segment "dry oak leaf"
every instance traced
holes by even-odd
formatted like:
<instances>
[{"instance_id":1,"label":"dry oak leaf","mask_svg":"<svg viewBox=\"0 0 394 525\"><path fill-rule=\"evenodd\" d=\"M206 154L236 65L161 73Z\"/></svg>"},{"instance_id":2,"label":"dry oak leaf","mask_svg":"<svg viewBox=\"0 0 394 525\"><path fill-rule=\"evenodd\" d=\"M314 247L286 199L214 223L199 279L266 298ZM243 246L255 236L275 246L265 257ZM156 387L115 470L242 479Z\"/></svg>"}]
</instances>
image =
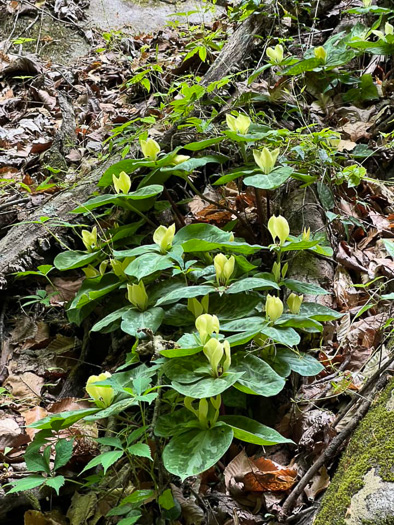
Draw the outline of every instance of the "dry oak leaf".
<instances>
[{"instance_id":1,"label":"dry oak leaf","mask_svg":"<svg viewBox=\"0 0 394 525\"><path fill-rule=\"evenodd\" d=\"M287 491L296 483L297 471L294 469L282 466L275 462L268 459L262 458L252 459L251 457L250 462L256 467L253 471L246 474L243 479L244 487L245 491L264 492L269 491L273 492L280 491Z\"/></svg>"}]
</instances>

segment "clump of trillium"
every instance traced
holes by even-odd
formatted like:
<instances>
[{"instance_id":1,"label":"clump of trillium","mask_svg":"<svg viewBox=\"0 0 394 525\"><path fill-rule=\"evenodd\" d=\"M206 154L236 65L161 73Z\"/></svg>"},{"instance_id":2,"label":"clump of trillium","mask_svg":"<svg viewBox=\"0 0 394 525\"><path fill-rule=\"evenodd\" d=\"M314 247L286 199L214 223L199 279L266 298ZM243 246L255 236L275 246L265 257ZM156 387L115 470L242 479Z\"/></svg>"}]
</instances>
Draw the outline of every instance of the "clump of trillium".
<instances>
[{"instance_id":1,"label":"clump of trillium","mask_svg":"<svg viewBox=\"0 0 394 525\"><path fill-rule=\"evenodd\" d=\"M104 372L98 375L93 375L88 378L87 383L85 388L87 392L94 401L98 407L103 409L109 407L112 403L114 399L115 395L115 391L111 386L99 385L95 386L95 383L102 382L112 376L109 372Z\"/></svg>"},{"instance_id":2,"label":"clump of trillium","mask_svg":"<svg viewBox=\"0 0 394 525\"><path fill-rule=\"evenodd\" d=\"M200 337L201 342L203 346L203 352L210 364L213 377L219 377L226 373L230 367L231 363L231 354L230 345L227 340L221 342L213 336L214 333L218 335L220 327L219 325L219 321L216 315L204 314L196 318L195 325Z\"/></svg>"}]
</instances>

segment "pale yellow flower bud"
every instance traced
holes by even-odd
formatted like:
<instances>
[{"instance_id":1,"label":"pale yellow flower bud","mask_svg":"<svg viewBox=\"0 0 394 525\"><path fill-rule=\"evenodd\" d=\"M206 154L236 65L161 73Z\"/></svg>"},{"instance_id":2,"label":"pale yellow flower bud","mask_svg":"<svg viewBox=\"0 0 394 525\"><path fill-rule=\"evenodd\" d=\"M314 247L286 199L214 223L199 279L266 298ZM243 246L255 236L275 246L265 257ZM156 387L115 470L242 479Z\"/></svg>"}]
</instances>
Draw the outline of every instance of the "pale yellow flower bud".
<instances>
[{"instance_id":1,"label":"pale yellow flower bud","mask_svg":"<svg viewBox=\"0 0 394 525\"><path fill-rule=\"evenodd\" d=\"M105 372L98 375L93 375L89 377L85 388L87 392L94 401L99 408L106 408L111 405L115 396L115 390L110 386L94 386L94 383L104 381L112 376L109 372Z\"/></svg>"},{"instance_id":2,"label":"pale yellow flower bud","mask_svg":"<svg viewBox=\"0 0 394 525\"><path fill-rule=\"evenodd\" d=\"M96 277L100 275L100 272L95 268L91 265L86 266L88 267L82 268L82 270L88 279L91 279Z\"/></svg>"},{"instance_id":3,"label":"pale yellow flower bud","mask_svg":"<svg viewBox=\"0 0 394 525\"><path fill-rule=\"evenodd\" d=\"M127 284L127 297L130 303L141 311L146 311L148 304L148 298L143 281L142 280L137 284Z\"/></svg>"},{"instance_id":4,"label":"pale yellow flower bud","mask_svg":"<svg viewBox=\"0 0 394 525\"><path fill-rule=\"evenodd\" d=\"M372 0L363 0L363 6L366 7L370 7L372 4Z\"/></svg>"},{"instance_id":5,"label":"pale yellow flower bud","mask_svg":"<svg viewBox=\"0 0 394 525\"><path fill-rule=\"evenodd\" d=\"M392 25L388 22L386 22L385 27L385 34L388 35L393 35L394 33L394 26Z\"/></svg>"},{"instance_id":6,"label":"pale yellow flower bud","mask_svg":"<svg viewBox=\"0 0 394 525\"><path fill-rule=\"evenodd\" d=\"M251 119L245 115L240 114L236 117L235 117L227 113L226 118L226 122L231 131L236 132L240 134L246 134L248 131L251 124Z\"/></svg>"},{"instance_id":7,"label":"pale yellow flower bud","mask_svg":"<svg viewBox=\"0 0 394 525\"><path fill-rule=\"evenodd\" d=\"M323 60L324 62L326 61L327 53L324 47L320 46L316 48L315 47L314 53L316 58Z\"/></svg>"},{"instance_id":8,"label":"pale yellow flower bud","mask_svg":"<svg viewBox=\"0 0 394 525\"><path fill-rule=\"evenodd\" d=\"M195 324L196 328L199 333L202 345L204 345L212 335L214 333L219 334L219 320L216 315L203 314L196 318Z\"/></svg>"},{"instance_id":9,"label":"pale yellow flower bud","mask_svg":"<svg viewBox=\"0 0 394 525\"><path fill-rule=\"evenodd\" d=\"M182 163L185 162L190 159L190 156L184 155L176 155L173 160L171 164L173 165L177 165Z\"/></svg>"},{"instance_id":10,"label":"pale yellow flower bud","mask_svg":"<svg viewBox=\"0 0 394 525\"><path fill-rule=\"evenodd\" d=\"M298 314L300 311L301 305L303 301L303 295L299 296L293 293L291 293L288 298L287 300L287 304L291 313L294 314Z\"/></svg>"},{"instance_id":11,"label":"pale yellow flower bud","mask_svg":"<svg viewBox=\"0 0 394 525\"><path fill-rule=\"evenodd\" d=\"M174 237L176 228L175 223L168 227L168 228L162 225L158 227L155 231L153 235L153 240L160 248L160 253L167 253L172 246L172 242Z\"/></svg>"},{"instance_id":12,"label":"pale yellow flower bud","mask_svg":"<svg viewBox=\"0 0 394 525\"><path fill-rule=\"evenodd\" d=\"M200 423L203 427L209 426L208 425L208 413L209 407L208 400L205 398L199 400L198 418Z\"/></svg>"},{"instance_id":13,"label":"pale yellow flower bud","mask_svg":"<svg viewBox=\"0 0 394 525\"><path fill-rule=\"evenodd\" d=\"M282 301L277 297L272 296L268 294L267 297L265 309L266 309L266 314L267 318L274 322L278 319L279 319L283 312L284 308Z\"/></svg>"},{"instance_id":14,"label":"pale yellow flower bud","mask_svg":"<svg viewBox=\"0 0 394 525\"><path fill-rule=\"evenodd\" d=\"M161 149L158 143L154 140L150 138L149 138L145 140L140 139L140 144L142 152L145 158L148 158L152 160L156 160L159 153L160 153Z\"/></svg>"},{"instance_id":15,"label":"pale yellow flower bud","mask_svg":"<svg viewBox=\"0 0 394 525\"><path fill-rule=\"evenodd\" d=\"M222 365L223 373L228 372L226 371L230 368L231 362L231 351L229 342L226 339L223 344L224 355L224 359Z\"/></svg>"},{"instance_id":16,"label":"pale yellow flower bud","mask_svg":"<svg viewBox=\"0 0 394 525\"><path fill-rule=\"evenodd\" d=\"M224 355L224 350L223 345L216 339L212 338L203 346L203 351L209 362L211 366L213 372L216 377L219 375L218 367Z\"/></svg>"},{"instance_id":17,"label":"pale yellow flower bud","mask_svg":"<svg viewBox=\"0 0 394 525\"><path fill-rule=\"evenodd\" d=\"M129 176L123 170L119 175L117 178L115 174L113 174L113 183L115 191L118 195L120 193L127 194L128 194L131 186L131 180Z\"/></svg>"},{"instance_id":18,"label":"pale yellow flower bud","mask_svg":"<svg viewBox=\"0 0 394 525\"><path fill-rule=\"evenodd\" d=\"M310 239L310 226L308 229L304 228L302 235L302 240L305 241L309 241Z\"/></svg>"},{"instance_id":19,"label":"pale yellow flower bud","mask_svg":"<svg viewBox=\"0 0 394 525\"><path fill-rule=\"evenodd\" d=\"M220 284L226 285L234 271L235 263L235 257L231 255L228 259L224 254L220 253L215 256L214 260L214 264L216 275L217 282Z\"/></svg>"},{"instance_id":20,"label":"pale yellow flower bud","mask_svg":"<svg viewBox=\"0 0 394 525\"><path fill-rule=\"evenodd\" d=\"M136 257L127 257L122 261L111 259L110 263L113 271L115 275L121 279L127 279L127 277L125 273L125 270L128 266L135 258Z\"/></svg>"},{"instance_id":21,"label":"pale yellow flower bud","mask_svg":"<svg viewBox=\"0 0 394 525\"><path fill-rule=\"evenodd\" d=\"M279 148L272 151L268 150L265 146L262 151L257 150L253 150L253 155L256 163L263 172L265 174L269 174L273 169L280 151Z\"/></svg>"},{"instance_id":22,"label":"pale yellow flower bud","mask_svg":"<svg viewBox=\"0 0 394 525\"><path fill-rule=\"evenodd\" d=\"M88 252L93 252L96 250L97 246L97 228L95 225L90 233L88 230L82 230L81 235L82 233L82 240Z\"/></svg>"},{"instance_id":23,"label":"pale yellow flower bud","mask_svg":"<svg viewBox=\"0 0 394 525\"><path fill-rule=\"evenodd\" d=\"M271 47L267 48L266 54L270 59L271 63L276 64L280 64L283 60L284 53L283 46L279 44L278 44L274 47L276 48Z\"/></svg>"},{"instance_id":24,"label":"pale yellow flower bud","mask_svg":"<svg viewBox=\"0 0 394 525\"><path fill-rule=\"evenodd\" d=\"M281 267L280 263L276 262L273 264L272 271L272 272L275 278L275 280L278 284L281 280Z\"/></svg>"},{"instance_id":25,"label":"pale yellow flower bud","mask_svg":"<svg viewBox=\"0 0 394 525\"><path fill-rule=\"evenodd\" d=\"M268 229L275 243L277 238L280 240L280 245L283 245L289 235L290 231L289 225L287 221L284 217L279 215L280 216L271 216L268 222Z\"/></svg>"}]
</instances>

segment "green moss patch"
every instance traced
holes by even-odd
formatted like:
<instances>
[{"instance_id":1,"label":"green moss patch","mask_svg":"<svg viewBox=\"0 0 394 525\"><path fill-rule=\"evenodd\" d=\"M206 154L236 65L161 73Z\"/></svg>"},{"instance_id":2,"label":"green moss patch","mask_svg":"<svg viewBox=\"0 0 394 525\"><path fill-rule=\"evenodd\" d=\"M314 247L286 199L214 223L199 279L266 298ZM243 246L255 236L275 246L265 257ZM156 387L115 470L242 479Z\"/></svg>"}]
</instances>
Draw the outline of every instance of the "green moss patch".
<instances>
[{"instance_id":1,"label":"green moss patch","mask_svg":"<svg viewBox=\"0 0 394 525\"><path fill-rule=\"evenodd\" d=\"M389 384L379 397L375 400L372 407L358 427L347 448L341 460L337 471L326 494L323 499L321 509L313 525L346 525L346 512L350 505L352 496L362 489L364 485L364 475L374 467L383 481L394 482L394 410L390 410L394 393L394 379Z\"/></svg>"}]
</instances>

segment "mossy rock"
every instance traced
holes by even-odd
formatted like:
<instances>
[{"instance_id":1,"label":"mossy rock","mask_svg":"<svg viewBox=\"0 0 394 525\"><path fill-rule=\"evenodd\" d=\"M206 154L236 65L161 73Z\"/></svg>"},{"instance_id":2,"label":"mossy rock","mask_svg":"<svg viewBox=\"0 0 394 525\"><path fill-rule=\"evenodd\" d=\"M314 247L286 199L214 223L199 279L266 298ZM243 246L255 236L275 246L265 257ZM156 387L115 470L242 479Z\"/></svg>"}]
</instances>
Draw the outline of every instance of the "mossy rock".
<instances>
[{"instance_id":1,"label":"mossy rock","mask_svg":"<svg viewBox=\"0 0 394 525\"><path fill-rule=\"evenodd\" d=\"M322 501L321 507L313 525L394 525L394 378L374 402L371 408L358 427L345 452L330 486Z\"/></svg>"}]
</instances>

